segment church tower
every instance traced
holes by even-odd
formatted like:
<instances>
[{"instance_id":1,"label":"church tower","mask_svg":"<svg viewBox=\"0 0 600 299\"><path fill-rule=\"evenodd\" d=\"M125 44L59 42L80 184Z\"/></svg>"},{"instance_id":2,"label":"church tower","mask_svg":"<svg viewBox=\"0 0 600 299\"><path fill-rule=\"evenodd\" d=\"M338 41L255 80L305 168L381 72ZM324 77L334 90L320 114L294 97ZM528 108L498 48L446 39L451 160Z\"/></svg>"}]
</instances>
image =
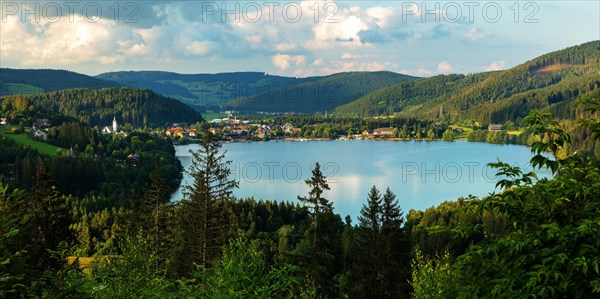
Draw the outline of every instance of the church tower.
<instances>
[{"instance_id":1,"label":"church tower","mask_svg":"<svg viewBox=\"0 0 600 299\"><path fill-rule=\"evenodd\" d=\"M118 125L116 119L116 115L113 119L112 128L113 128L113 132L116 133L118 128Z\"/></svg>"}]
</instances>

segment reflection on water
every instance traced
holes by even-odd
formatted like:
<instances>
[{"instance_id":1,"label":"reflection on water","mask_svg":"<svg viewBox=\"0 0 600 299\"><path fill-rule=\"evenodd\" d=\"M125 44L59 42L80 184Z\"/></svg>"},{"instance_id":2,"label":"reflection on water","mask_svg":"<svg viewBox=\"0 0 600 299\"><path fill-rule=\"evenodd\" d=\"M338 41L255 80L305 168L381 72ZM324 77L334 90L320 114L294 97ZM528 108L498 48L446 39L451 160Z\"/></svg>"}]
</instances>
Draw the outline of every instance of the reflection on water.
<instances>
[{"instance_id":1,"label":"reflection on water","mask_svg":"<svg viewBox=\"0 0 600 299\"><path fill-rule=\"evenodd\" d=\"M308 188L303 181L311 176L311 167L318 161L322 166L323 173L327 176L331 190L325 192L324 196L333 202L335 211L343 216L348 215L356 217L365 201L370 187L374 185L383 190L388 187L396 194L404 211L415 209L423 210L447 200L454 200L461 196L473 195L482 196L493 191L496 181L494 169L487 168L487 163L499 160L530 169L528 162L531 156L529 148L523 146L465 142L421 141L394 142L390 141L330 141L284 142L273 142L233 143L224 144L223 149L227 151L226 158L233 161L231 166L232 174L240 183L240 187L234 191L234 195L241 198L247 198L295 201L298 195L306 196ZM190 149L196 149L197 145L176 146L177 155L187 170L191 164ZM182 198L181 188L172 195L172 200L176 201ZM537 174L543 177L550 174L546 171L541 171ZM189 178L184 174L184 185Z\"/></svg>"}]
</instances>

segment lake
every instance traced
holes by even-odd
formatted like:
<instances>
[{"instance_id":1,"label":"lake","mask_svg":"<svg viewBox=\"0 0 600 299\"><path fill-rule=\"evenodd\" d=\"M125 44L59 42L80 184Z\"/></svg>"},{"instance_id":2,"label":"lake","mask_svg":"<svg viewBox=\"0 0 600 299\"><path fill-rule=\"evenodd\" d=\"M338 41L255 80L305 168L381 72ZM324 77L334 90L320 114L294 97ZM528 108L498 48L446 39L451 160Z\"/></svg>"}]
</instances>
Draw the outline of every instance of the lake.
<instances>
[{"instance_id":1,"label":"lake","mask_svg":"<svg viewBox=\"0 0 600 299\"><path fill-rule=\"evenodd\" d=\"M528 147L516 145L505 145L459 141L452 142L436 141L307 141L303 142L283 141L240 143L227 143L223 145L227 160L231 160L232 175L239 183L239 188L233 191L236 197L243 198L296 201L298 195L307 196L308 188L303 181L311 176L311 170L315 162L319 162L332 190L324 192L324 197L332 201L336 212L343 216L350 215L356 219L370 189L374 185L383 192L388 186L396 195L405 214L411 209L423 210L445 201L453 201L462 196L483 196L493 192L496 181L495 170L488 167L487 163L499 160L530 170L529 160L532 156ZM192 160L189 150L198 149L198 144L176 146L177 155L186 170L190 167ZM180 187L171 197L175 201L182 199L182 192ZM550 177L548 170L537 171L540 177ZM189 183L189 176L185 173L182 185Z\"/></svg>"}]
</instances>

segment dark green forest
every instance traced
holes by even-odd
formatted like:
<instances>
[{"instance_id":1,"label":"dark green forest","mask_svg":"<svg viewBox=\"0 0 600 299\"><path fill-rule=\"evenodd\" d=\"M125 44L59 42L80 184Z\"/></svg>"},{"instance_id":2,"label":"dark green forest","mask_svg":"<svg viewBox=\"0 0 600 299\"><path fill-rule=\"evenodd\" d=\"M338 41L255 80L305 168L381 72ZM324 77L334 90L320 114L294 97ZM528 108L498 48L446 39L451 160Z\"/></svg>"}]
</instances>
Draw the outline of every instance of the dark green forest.
<instances>
[{"instance_id":1,"label":"dark green forest","mask_svg":"<svg viewBox=\"0 0 600 299\"><path fill-rule=\"evenodd\" d=\"M295 78L278 76L257 72L242 72L211 74L184 74L155 71L130 71L126 72L114 72L99 74L96 78L119 83L126 86L142 88L148 88L162 95L175 98L199 110L213 109L219 110L223 104L238 98L250 96L270 90L290 85L316 80L318 77L308 78Z\"/></svg>"},{"instance_id":2,"label":"dark green forest","mask_svg":"<svg viewBox=\"0 0 600 299\"><path fill-rule=\"evenodd\" d=\"M455 122L470 120L485 125L492 123L503 123L509 120L517 122L525 117L533 109L541 109L554 112L557 117L574 119L572 112L574 100L585 97L597 97L600 92L600 41L593 41L581 45L550 53L536 58L508 70L502 71L464 75L442 75L383 88L345 105L337 107L336 113L361 116L394 115L416 116L431 120L446 119Z\"/></svg>"},{"instance_id":3,"label":"dark green forest","mask_svg":"<svg viewBox=\"0 0 600 299\"><path fill-rule=\"evenodd\" d=\"M128 124L134 127L150 127L170 125L175 122L184 122L193 123L203 120L200 114L179 101L159 95L148 89L122 87L120 88L107 88L98 90L84 89L70 89L33 95L17 95L0 97L0 113L11 121L17 120L22 121L32 121L42 115L57 114L74 118L93 126L103 126L110 125L115 116L119 124Z\"/></svg>"},{"instance_id":4,"label":"dark green forest","mask_svg":"<svg viewBox=\"0 0 600 299\"><path fill-rule=\"evenodd\" d=\"M0 225L0 292L2 297L89 298L416 298L483 298L548 297L589 298L600 294L600 177L598 156L584 152L564 155L563 150L575 140L551 113L534 109L523 121L537 137L531 144L533 168L549 168L555 176L550 179L538 179L535 175L499 161L489 164L497 169L498 183L488 196L460 198L423 211L402 211L402 194L394 194L381 185L364 191L364 204L357 224L337 214L333 205L324 195L331 188L317 163L306 183L310 191L291 202L275 202L232 197L232 191L238 184L229 178L229 161L212 135L204 134L199 151L193 153L192 183L186 190L184 200L169 204L169 195L177 179L178 169L169 170L169 166L177 164L169 141L139 133L105 139L92 133L88 149L53 157L45 156L1 136L0 214L4 217ZM577 103L589 116L576 123L596 140L600 139L600 101L586 100ZM126 159L133 151L142 157L133 161Z\"/></svg>"},{"instance_id":5,"label":"dark green forest","mask_svg":"<svg viewBox=\"0 0 600 299\"><path fill-rule=\"evenodd\" d=\"M76 88L100 89L105 88L117 87L119 84L112 82L99 79L74 72L65 70L39 69L20 69L0 68L0 95L21 94L31 86L39 88L39 92L45 92Z\"/></svg>"},{"instance_id":6,"label":"dark green forest","mask_svg":"<svg viewBox=\"0 0 600 299\"><path fill-rule=\"evenodd\" d=\"M390 72L351 72L347 73L341 73L323 77L317 80L274 89L252 96L241 98L226 104L225 108L233 110L259 112L257 111L310 113L332 111L337 107L350 102L374 91L397 83L415 80L419 78Z\"/></svg>"}]
</instances>

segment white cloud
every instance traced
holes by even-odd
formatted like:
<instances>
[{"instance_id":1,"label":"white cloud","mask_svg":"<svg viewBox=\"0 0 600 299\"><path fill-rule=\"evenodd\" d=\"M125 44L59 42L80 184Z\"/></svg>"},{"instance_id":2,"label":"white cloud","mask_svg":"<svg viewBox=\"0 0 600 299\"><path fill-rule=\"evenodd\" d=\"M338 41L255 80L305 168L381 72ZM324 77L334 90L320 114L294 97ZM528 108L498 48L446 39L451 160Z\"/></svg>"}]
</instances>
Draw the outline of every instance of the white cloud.
<instances>
[{"instance_id":1,"label":"white cloud","mask_svg":"<svg viewBox=\"0 0 600 299\"><path fill-rule=\"evenodd\" d=\"M143 52L144 45L140 35L134 33L130 27L119 26L114 23L101 21L96 23L87 22L83 18L70 22L68 18L61 18L58 22L50 23L43 19L39 23L32 19L22 20L17 16L8 16L5 23L0 26L0 35L2 39L0 43L0 59L5 63L25 67L45 67L80 64L92 62L102 64L111 64L121 61L128 55L136 55Z\"/></svg>"},{"instance_id":2,"label":"white cloud","mask_svg":"<svg viewBox=\"0 0 600 299\"><path fill-rule=\"evenodd\" d=\"M185 53L189 55L193 55L204 56L210 53L212 46L211 48L211 43L206 41L195 41L185 47Z\"/></svg>"},{"instance_id":3,"label":"white cloud","mask_svg":"<svg viewBox=\"0 0 600 299\"><path fill-rule=\"evenodd\" d=\"M293 56L293 60L296 66L301 66L305 65L306 59L307 58L303 55L299 55L297 56Z\"/></svg>"},{"instance_id":4,"label":"white cloud","mask_svg":"<svg viewBox=\"0 0 600 299\"><path fill-rule=\"evenodd\" d=\"M304 48L311 50L319 50L332 49L339 46L350 48L366 46L360 42L359 32L369 28L367 24L357 16L351 15L349 9L341 10L336 16L338 23L328 22L318 22L313 25L312 30L313 36L312 40L307 41L303 43Z\"/></svg>"},{"instance_id":5,"label":"white cloud","mask_svg":"<svg viewBox=\"0 0 600 299\"><path fill-rule=\"evenodd\" d=\"M279 69L280 71L284 71L288 69L290 66L291 56L289 55L278 54L272 57L272 61L273 65Z\"/></svg>"},{"instance_id":6,"label":"white cloud","mask_svg":"<svg viewBox=\"0 0 600 299\"><path fill-rule=\"evenodd\" d=\"M493 71L502 70L506 69L507 61L503 60L498 60L500 61L494 61L489 65L485 68L485 71Z\"/></svg>"},{"instance_id":7,"label":"white cloud","mask_svg":"<svg viewBox=\"0 0 600 299\"><path fill-rule=\"evenodd\" d=\"M399 71L402 74L410 75L415 76L421 76L425 77L433 75L433 71L430 70L422 66L421 67L412 69L403 69Z\"/></svg>"},{"instance_id":8,"label":"white cloud","mask_svg":"<svg viewBox=\"0 0 600 299\"><path fill-rule=\"evenodd\" d=\"M297 44L296 44L292 42L286 43L288 42L283 42L285 43L280 43L275 46L275 50L279 52L284 52L293 51L297 49L298 48Z\"/></svg>"},{"instance_id":9,"label":"white cloud","mask_svg":"<svg viewBox=\"0 0 600 299\"><path fill-rule=\"evenodd\" d=\"M327 75L341 72L364 71L381 71L386 69L386 64L376 61L366 62L354 61L348 62L350 61L331 61L330 66L326 66L321 69L321 73Z\"/></svg>"},{"instance_id":10,"label":"white cloud","mask_svg":"<svg viewBox=\"0 0 600 299\"><path fill-rule=\"evenodd\" d=\"M261 44L263 40L261 36L257 34L253 35L251 35L246 37L245 39L251 44L256 46L257 45Z\"/></svg>"},{"instance_id":11,"label":"white cloud","mask_svg":"<svg viewBox=\"0 0 600 299\"><path fill-rule=\"evenodd\" d=\"M366 9L366 13L375 23L379 28L384 29L395 26L399 20L398 16L401 16L401 9L395 8L376 6L378 7L371 7Z\"/></svg>"},{"instance_id":12,"label":"white cloud","mask_svg":"<svg viewBox=\"0 0 600 299\"><path fill-rule=\"evenodd\" d=\"M441 61L443 62L438 63L437 67L437 71L440 73L447 74L452 72L453 71L453 67L450 63L446 61Z\"/></svg>"},{"instance_id":13,"label":"white cloud","mask_svg":"<svg viewBox=\"0 0 600 299\"><path fill-rule=\"evenodd\" d=\"M414 32L411 36L407 38L407 42L411 44L413 44L422 39L423 35L421 32Z\"/></svg>"},{"instance_id":14,"label":"white cloud","mask_svg":"<svg viewBox=\"0 0 600 299\"><path fill-rule=\"evenodd\" d=\"M360 55L353 54L349 53L344 53L341 58L344 59L359 59L360 57Z\"/></svg>"},{"instance_id":15,"label":"white cloud","mask_svg":"<svg viewBox=\"0 0 600 299\"><path fill-rule=\"evenodd\" d=\"M474 41L481 40L491 35L477 28L473 28L464 34L464 36L467 40Z\"/></svg>"},{"instance_id":16,"label":"white cloud","mask_svg":"<svg viewBox=\"0 0 600 299\"><path fill-rule=\"evenodd\" d=\"M275 67L280 71L284 71L290 68L290 66L294 65L297 67L305 65L306 59L307 58L303 55L296 55L296 56L284 54L277 54L272 57L272 62Z\"/></svg>"},{"instance_id":17,"label":"white cloud","mask_svg":"<svg viewBox=\"0 0 600 299\"><path fill-rule=\"evenodd\" d=\"M183 1L156 3L140 10L140 24L115 23L107 13L99 23L88 23L80 15L71 23L68 17L62 17L58 23L36 22L32 19L21 20L20 16L6 16L8 20L0 25L0 57L3 67L34 67L65 68L90 72L126 69L165 69L182 72L218 72L245 69L300 76L346 71L376 70L387 69L420 76L469 70L469 71L506 69L506 60L492 61L500 57L517 61L530 52L503 57L498 49L489 50L491 34L478 24L421 22L419 5L415 3L415 15L408 16L408 21L403 21L402 10L407 6L393 2L365 2L358 5L348 1L308 0L299 2L303 15L297 23L286 22L282 17L283 4L275 6L274 22L270 22L265 5L260 20L253 24L242 17L239 23L233 23L231 13L226 22L222 22L220 12L202 21L199 2ZM330 10L324 10L325 3L335 3L340 9L332 16L338 23L325 22L324 18ZM315 1L319 6L319 14L316 22L314 13ZM463 54L466 50L476 52L473 57ZM506 38L506 34L498 34L497 39ZM464 41L481 41L481 45L468 42ZM433 20L433 15L429 15L427 20Z\"/></svg>"},{"instance_id":18,"label":"white cloud","mask_svg":"<svg viewBox=\"0 0 600 299\"><path fill-rule=\"evenodd\" d=\"M313 76L315 75L315 71L312 69L296 69L295 71L294 69L293 75L296 77L306 77Z\"/></svg>"}]
</instances>

